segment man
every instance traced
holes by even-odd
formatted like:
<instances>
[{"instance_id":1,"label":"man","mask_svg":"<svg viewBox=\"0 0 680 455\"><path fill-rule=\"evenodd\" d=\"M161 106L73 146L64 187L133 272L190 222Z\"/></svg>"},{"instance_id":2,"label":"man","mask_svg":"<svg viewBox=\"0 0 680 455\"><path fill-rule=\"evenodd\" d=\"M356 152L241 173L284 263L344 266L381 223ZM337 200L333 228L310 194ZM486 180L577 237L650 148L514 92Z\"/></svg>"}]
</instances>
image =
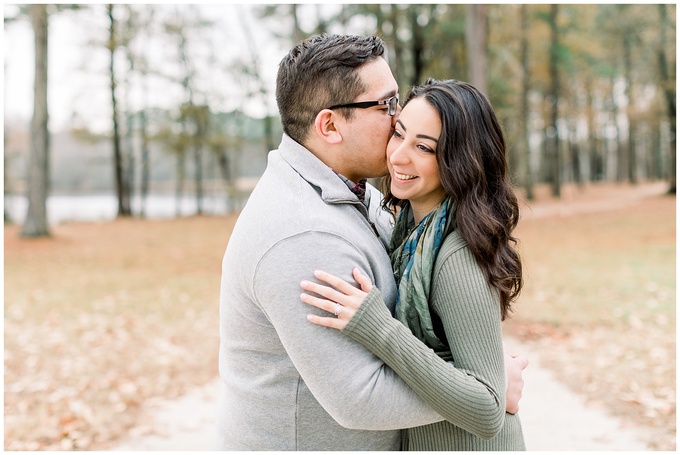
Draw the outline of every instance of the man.
<instances>
[{"instance_id":1,"label":"man","mask_svg":"<svg viewBox=\"0 0 680 455\"><path fill-rule=\"evenodd\" d=\"M443 420L379 359L344 335L309 323L305 317L312 309L300 301L300 283L319 268L350 281L353 266L367 272L390 306L394 306L396 288L386 247L390 237L390 216L380 208L380 193L365 182L366 178L386 175L385 150L399 110L397 98L398 86L383 56L384 48L379 37L335 36L316 36L297 45L281 62L277 78L277 97L284 133L279 149L270 153L267 168L233 230L223 261L220 310L220 374L224 384L218 418L218 448L224 450L399 450L401 429ZM522 365L509 375L512 382Z\"/></svg>"}]
</instances>

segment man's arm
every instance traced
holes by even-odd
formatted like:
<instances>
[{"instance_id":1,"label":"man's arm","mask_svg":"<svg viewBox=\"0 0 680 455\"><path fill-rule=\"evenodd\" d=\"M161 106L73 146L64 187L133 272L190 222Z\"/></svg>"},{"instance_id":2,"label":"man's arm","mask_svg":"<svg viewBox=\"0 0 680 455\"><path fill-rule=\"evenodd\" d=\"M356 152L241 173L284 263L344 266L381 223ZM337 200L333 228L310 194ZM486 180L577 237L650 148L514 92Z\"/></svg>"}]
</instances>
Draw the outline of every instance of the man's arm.
<instances>
[{"instance_id":1,"label":"man's arm","mask_svg":"<svg viewBox=\"0 0 680 455\"><path fill-rule=\"evenodd\" d=\"M322 312L300 302L300 281L313 279L313 270L322 269L351 281L351 269L356 266L369 271L371 266L364 255L345 239L326 233L308 232L277 243L261 260L257 268L254 281L254 292L260 305L275 328L284 347L311 392L328 413L343 426L354 429L378 430L399 429L428 424L444 419L429 406L397 375L378 358L360 344L337 331L309 323L305 317L312 311Z\"/></svg>"}]
</instances>

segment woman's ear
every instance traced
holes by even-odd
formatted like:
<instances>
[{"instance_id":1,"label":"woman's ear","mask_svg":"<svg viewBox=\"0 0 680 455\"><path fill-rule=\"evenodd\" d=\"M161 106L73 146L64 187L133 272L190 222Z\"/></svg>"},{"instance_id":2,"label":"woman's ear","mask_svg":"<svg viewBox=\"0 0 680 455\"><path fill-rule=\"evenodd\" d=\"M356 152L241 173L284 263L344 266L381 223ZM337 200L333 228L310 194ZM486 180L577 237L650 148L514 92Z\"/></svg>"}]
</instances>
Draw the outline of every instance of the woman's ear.
<instances>
[{"instance_id":1,"label":"woman's ear","mask_svg":"<svg viewBox=\"0 0 680 455\"><path fill-rule=\"evenodd\" d=\"M331 144L339 144L342 140L342 136L338 128L339 124L342 120L335 112L329 109L322 109L317 115L314 123L317 134L321 140Z\"/></svg>"}]
</instances>

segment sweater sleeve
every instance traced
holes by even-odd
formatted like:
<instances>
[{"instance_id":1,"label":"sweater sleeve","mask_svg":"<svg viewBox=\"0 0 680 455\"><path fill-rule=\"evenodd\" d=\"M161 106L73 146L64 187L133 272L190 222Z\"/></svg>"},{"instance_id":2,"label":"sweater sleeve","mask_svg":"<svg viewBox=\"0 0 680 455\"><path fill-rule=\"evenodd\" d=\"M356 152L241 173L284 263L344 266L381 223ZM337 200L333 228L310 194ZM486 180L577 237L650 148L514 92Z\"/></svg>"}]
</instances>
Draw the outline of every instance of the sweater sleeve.
<instances>
[{"instance_id":1,"label":"sweater sleeve","mask_svg":"<svg viewBox=\"0 0 680 455\"><path fill-rule=\"evenodd\" d=\"M468 249L464 248L447 255L435 272L430 305L441 318L454 359L453 363L446 362L412 334L408 328L392 317L383 303L379 292L375 287L343 332L362 344L382 359L420 396L448 421L484 439L490 439L503 428L505 412L504 360L502 344L500 310L496 295L490 288Z\"/></svg>"},{"instance_id":2,"label":"sweater sleeve","mask_svg":"<svg viewBox=\"0 0 680 455\"><path fill-rule=\"evenodd\" d=\"M312 271L318 268L349 280L352 267L357 266L364 270L371 270L371 265L361 253L345 239L326 233L310 231L282 241L272 247L262 259L254 276L253 287L257 300L277 334L285 352L316 399L339 424L349 429L374 430L392 430L429 424L444 419L434 410L393 371L367 349L338 331L310 323L306 317L309 312L328 315L300 301L300 281L312 278ZM277 348L269 346L257 346L264 351ZM261 368L261 363L255 362L253 368Z\"/></svg>"}]
</instances>

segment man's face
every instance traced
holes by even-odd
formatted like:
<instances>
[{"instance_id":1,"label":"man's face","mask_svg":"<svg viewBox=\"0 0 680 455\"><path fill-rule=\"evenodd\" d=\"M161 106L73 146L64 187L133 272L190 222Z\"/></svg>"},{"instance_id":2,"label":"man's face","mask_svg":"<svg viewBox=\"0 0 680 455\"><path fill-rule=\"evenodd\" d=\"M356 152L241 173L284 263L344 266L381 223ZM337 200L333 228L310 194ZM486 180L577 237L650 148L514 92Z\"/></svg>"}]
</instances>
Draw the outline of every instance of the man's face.
<instances>
[{"instance_id":1,"label":"man's face","mask_svg":"<svg viewBox=\"0 0 680 455\"><path fill-rule=\"evenodd\" d=\"M352 176L345 175L356 182L362 178L381 177L387 174L386 157L386 148L393 131L395 123L401 109L400 106L394 116L389 116L386 105L379 105L374 107L354 110L352 119L348 124L350 128L349 133L343 138L347 145L347 159L352 162L351 170ZM398 86L386 61L382 57L361 67L358 72L368 90L357 98L354 102L386 100L398 94Z\"/></svg>"}]
</instances>

